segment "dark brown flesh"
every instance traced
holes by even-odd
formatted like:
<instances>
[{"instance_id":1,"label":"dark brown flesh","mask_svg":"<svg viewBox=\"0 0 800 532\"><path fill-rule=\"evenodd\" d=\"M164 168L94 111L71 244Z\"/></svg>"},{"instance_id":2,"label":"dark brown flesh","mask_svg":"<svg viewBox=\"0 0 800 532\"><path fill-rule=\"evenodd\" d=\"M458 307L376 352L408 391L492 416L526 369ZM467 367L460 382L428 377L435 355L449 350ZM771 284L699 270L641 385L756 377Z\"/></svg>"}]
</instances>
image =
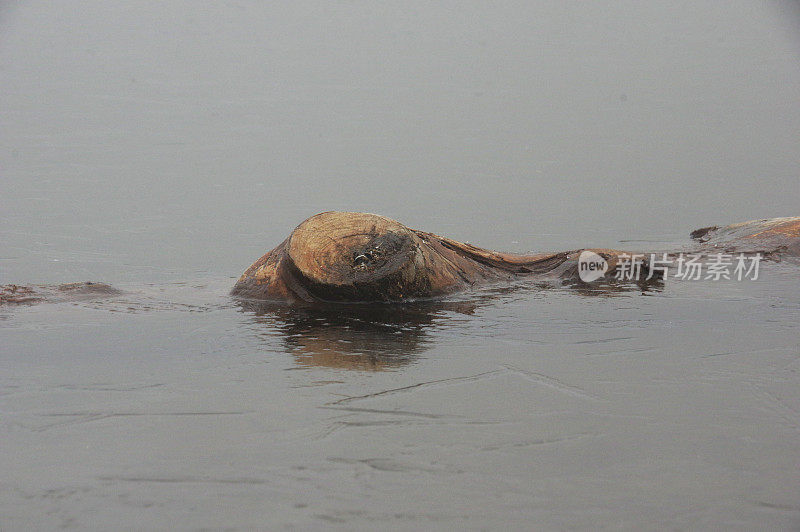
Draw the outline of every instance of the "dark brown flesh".
<instances>
[{"instance_id":1,"label":"dark brown flesh","mask_svg":"<svg viewBox=\"0 0 800 532\"><path fill-rule=\"evenodd\" d=\"M326 212L314 216L301 223L287 239L248 268L233 287L232 294L241 298L261 301L300 302L336 301L345 302L405 301L433 298L475 286L524 278L580 283L577 274L577 261L582 249L562 252L525 255L494 252L430 233L411 229L393 220L373 214L340 212ZM718 253L761 253L766 259L800 258L800 216L757 220L725 226L707 227L691 232L695 245L683 251L708 255ZM87 282L52 286L0 285L0 305L69 301L100 298L116 295L119 291L105 284ZM648 269L647 259L636 253L609 249L590 249L608 261L610 278L622 260L638 260L644 273Z\"/></svg>"},{"instance_id":2,"label":"dark brown flesh","mask_svg":"<svg viewBox=\"0 0 800 532\"><path fill-rule=\"evenodd\" d=\"M287 239L248 268L235 285L233 295L252 299L294 301L401 301L436 297L477 285L529 276L560 278L577 277L577 259L582 250L526 255L519 255L490 251L430 233L411 229L393 220L373 214L341 212L325 212L312 217L300 224ZM629 252L606 249L592 249L608 261L611 272L622 259L632 260Z\"/></svg>"}]
</instances>

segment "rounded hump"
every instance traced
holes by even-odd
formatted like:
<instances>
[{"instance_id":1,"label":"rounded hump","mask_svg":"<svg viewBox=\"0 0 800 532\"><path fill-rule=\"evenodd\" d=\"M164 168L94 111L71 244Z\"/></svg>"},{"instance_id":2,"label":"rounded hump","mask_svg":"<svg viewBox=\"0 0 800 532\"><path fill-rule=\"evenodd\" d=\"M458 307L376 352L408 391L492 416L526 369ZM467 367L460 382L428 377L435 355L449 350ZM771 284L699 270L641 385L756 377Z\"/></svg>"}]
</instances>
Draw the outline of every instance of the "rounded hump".
<instances>
[{"instance_id":1,"label":"rounded hump","mask_svg":"<svg viewBox=\"0 0 800 532\"><path fill-rule=\"evenodd\" d=\"M287 244L288 257L301 275L317 286L339 287L368 284L377 280L389 278L400 271L408 268L417 247L414 232L398 222L375 214L346 212L325 212L307 219L292 232Z\"/></svg>"}]
</instances>

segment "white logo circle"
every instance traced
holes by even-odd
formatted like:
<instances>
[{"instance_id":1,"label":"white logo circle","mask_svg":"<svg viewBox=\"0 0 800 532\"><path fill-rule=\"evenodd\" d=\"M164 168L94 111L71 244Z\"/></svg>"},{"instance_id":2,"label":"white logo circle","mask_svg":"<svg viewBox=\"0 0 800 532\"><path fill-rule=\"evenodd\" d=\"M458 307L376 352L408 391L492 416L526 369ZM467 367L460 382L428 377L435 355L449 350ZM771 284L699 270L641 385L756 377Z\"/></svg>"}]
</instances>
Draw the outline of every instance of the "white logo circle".
<instances>
[{"instance_id":1,"label":"white logo circle","mask_svg":"<svg viewBox=\"0 0 800 532\"><path fill-rule=\"evenodd\" d=\"M578 271L580 279L585 282L591 282L601 278L609 270L608 262L601 256L593 251L585 250L579 255L578 264Z\"/></svg>"}]
</instances>

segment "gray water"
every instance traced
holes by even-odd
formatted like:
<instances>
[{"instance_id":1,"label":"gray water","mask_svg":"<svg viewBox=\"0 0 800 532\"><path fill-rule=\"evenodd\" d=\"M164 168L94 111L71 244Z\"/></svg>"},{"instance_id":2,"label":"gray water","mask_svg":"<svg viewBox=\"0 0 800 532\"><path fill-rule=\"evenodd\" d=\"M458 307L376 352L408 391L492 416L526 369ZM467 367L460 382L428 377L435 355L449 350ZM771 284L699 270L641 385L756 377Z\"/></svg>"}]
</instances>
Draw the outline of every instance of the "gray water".
<instances>
[{"instance_id":1,"label":"gray water","mask_svg":"<svg viewBox=\"0 0 800 532\"><path fill-rule=\"evenodd\" d=\"M797 263L765 263L757 281L674 281L643 290L596 291L528 285L470 293L436 304L338 309L241 309L226 293L240 273L308 216L324 210L368 211L484 247L520 252L595 247L662 249L681 247L694 227L800 213L800 10L796 2L428 3L127 2L1 2L0 8L0 283L108 282L125 293L107 299L0 309L0 529L440 529L796 530L800 528L800 292Z\"/></svg>"}]
</instances>

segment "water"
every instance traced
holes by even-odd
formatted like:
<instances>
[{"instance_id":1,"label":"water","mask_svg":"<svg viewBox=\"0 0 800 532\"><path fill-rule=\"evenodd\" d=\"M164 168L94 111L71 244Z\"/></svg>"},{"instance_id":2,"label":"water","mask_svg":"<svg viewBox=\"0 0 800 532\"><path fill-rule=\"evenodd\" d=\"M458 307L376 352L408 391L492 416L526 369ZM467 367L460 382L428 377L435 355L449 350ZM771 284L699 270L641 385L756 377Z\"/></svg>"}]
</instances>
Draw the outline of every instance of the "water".
<instances>
[{"instance_id":1,"label":"water","mask_svg":"<svg viewBox=\"0 0 800 532\"><path fill-rule=\"evenodd\" d=\"M334 209L378 212L415 227L492 248L520 252L595 246L655 250L681 246L692 228L755 218L799 214L800 14L793 2L647 5L447 5L297 4L267 7L252 2L140 4L13 2L0 6L0 284L103 281L126 292L108 299L0 310L0 529L232 529L454 529L796 529L800 527L800 418L797 263L766 264L756 282L670 282L646 291L598 292L530 285L467 294L439 304L338 310L242 309L225 294L241 271L312 213Z\"/></svg>"}]
</instances>

